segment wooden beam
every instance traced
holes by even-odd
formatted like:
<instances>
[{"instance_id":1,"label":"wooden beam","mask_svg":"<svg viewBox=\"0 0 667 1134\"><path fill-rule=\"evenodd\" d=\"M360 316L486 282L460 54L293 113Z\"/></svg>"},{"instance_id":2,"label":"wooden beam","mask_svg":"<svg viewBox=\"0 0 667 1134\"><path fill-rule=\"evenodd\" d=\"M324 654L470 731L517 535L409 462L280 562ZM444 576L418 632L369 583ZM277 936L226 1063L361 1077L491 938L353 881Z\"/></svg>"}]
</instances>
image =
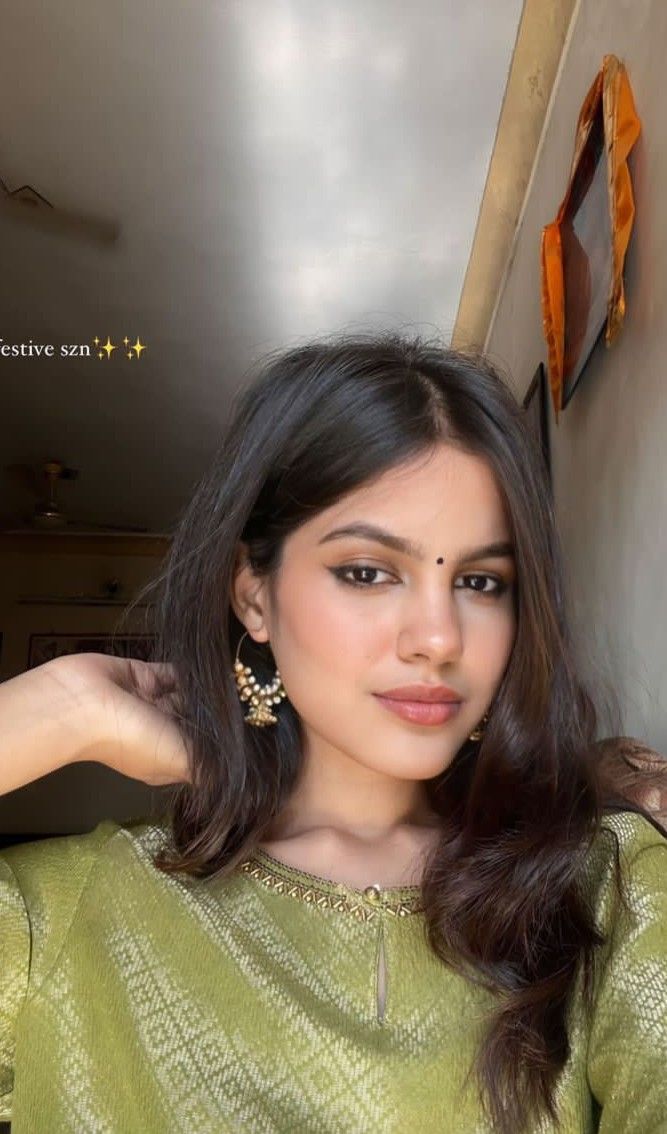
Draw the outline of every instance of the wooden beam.
<instances>
[{"instance_id":1,"label":"wooden beam","mask_svg":"<svg viewBox=\"0 0 667 1134\"><path fill-rule=\"evenodd\" d=\"M525 0L513 54L473 242L451 341L456 349L483 350L531 174L576 0Z\"/></svg>"}]
</instances>

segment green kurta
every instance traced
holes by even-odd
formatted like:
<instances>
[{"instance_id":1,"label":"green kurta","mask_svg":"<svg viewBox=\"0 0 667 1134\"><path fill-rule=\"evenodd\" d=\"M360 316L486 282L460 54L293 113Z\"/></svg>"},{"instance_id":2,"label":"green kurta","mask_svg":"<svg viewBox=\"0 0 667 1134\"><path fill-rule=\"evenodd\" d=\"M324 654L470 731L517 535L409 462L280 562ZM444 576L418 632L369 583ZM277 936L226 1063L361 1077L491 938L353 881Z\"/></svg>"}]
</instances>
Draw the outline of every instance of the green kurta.
<instances>
[{"instance_id":1,"label":"green kurta","mask_svg":"<svg viewBox=\"0 0 667 1134\"><path fill-rule=\"evenodd\" d=\"M288 867L260 851L224 881L164 875L153 867L151 857L168 833L164 825L105 821L89 834L18 845L0 853L0 1118L12 1118L12 1134L202 1134L235 1131L269 1134L410 1134L418 1131L477 1134L488 1131L473 1084L462 1087L492 998L442 964L428 948L415 887L366 893ZM642 816L610 814L588 860L586 874L602 931L615 929L600 957L594 1017L587 1022L576 999L570 1021L571 1054L557 1089L562 1125L536 1124L535 1133L557 1129L563 1134L656 1134L667 1131L667 841ZM611 886L612 830L617 833L631 885L632 920L615 908ZM378 997L379 954L384 953L387 995Z\"/></svg>"}]
</instances>

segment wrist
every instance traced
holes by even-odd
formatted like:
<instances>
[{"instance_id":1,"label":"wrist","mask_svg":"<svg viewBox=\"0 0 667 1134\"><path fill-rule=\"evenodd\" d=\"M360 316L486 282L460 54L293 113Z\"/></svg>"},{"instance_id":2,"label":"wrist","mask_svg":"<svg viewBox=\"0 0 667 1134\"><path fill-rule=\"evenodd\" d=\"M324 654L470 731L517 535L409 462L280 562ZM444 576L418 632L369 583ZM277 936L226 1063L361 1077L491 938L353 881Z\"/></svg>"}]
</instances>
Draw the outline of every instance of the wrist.
<instances>
[{"instance_id":1,"label":"wrist","mask_svg":"<svg viewBox=\"0 0 667 1134\"><path fill-rule=\"evenodd\" d=\"M99 760L99 753L104 747L106 732L104 707L100 696L81 670L80 661L82 655L66 655L50 660L33 672L43 671L40 676L42 682L44 699L49 708L57 741L54 755L58 767L85 761Z\"/></svg>"},{"instance_id":2,"label":"wrist","mask_svg":"<svg viewBox=\"0 0 667 1134\"><path fill-rule=\"evenodd\" d=\"M70 661L64 658L50 661L16 676L0 684L0 796L13 791L74 761L95 758L94 752L102 749L103 735L100 731L94 699L70 679L71 667L63 663Z\"/></svg>"}]
</instances>

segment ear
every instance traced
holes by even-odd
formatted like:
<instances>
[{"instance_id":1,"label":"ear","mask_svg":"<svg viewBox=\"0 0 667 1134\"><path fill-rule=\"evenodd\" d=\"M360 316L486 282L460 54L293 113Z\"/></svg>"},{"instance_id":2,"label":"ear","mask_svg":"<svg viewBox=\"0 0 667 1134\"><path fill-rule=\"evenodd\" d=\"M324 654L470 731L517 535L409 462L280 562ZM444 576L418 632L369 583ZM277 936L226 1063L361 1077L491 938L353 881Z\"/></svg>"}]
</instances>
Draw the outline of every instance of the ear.
<instances>
[{"instance_id":1,"label":"ear","mask_svg":"<svg viewBox=\"0 0 667 1134\"><path fill-rule=\"evenodd\" d=\"M257 642L268 642L270 637L270 613L267 581L256 575L249 561L247 544L240 542L236 554L230 596L230 603L236 616L246 628L252 638Z\"/></svg>"}]
</instances>

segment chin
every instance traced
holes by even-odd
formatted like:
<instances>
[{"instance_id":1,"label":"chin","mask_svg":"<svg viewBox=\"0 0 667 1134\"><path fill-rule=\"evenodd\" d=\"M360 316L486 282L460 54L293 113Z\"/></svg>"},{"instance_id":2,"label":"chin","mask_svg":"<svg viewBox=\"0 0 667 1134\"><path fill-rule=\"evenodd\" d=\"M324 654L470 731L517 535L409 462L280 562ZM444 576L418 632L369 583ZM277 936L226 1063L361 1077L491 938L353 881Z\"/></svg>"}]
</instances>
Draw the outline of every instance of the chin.
<instances>
[{"instance_id":1,"label":"chin","mask_svg":"<svg viewBox=\"0 0 667 1134\"><path fill-rule=\"evenodd\" d=\"M376 771L396 779L415 781L424 781L432 779L440 775L452 763L455 754L448 756L441 754L437 757L419 759L418 745L414 745L412 753L397 758L392 761L385 759L381 765L364 761L365 766L371 767Z\"/></svg>"}]
</instances>

